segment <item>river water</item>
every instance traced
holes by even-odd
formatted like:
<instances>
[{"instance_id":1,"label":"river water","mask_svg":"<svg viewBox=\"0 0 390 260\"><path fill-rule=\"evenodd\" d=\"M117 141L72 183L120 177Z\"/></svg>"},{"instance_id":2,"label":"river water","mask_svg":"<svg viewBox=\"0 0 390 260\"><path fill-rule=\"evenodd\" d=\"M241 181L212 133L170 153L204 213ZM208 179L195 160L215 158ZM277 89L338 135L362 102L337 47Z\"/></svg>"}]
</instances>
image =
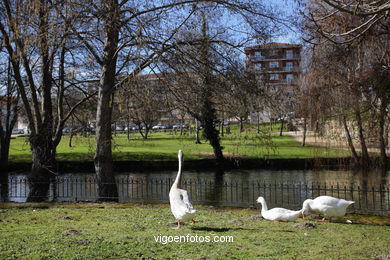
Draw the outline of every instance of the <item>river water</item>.
<instances>
[{"instance_id":1,"label":"river water","mask_svg":"<svg viewBox=\"0 0 390 260\"><path fill-rule=\"evenodd\" d=\"M182 188L188 190L194 204L207 204L217 206L250 207L257 207L255 201L258 196L263 196L270 207L284 207L294 209L299 209L306 198L313 198L320 195L328 195L356 201L348 210L359 213L371 213L385 215L390 215L390 172L379 171L361 172L357 171L305 170L233 170L222 173L202 171L183 171L183 177ZM116 178L120 202L169 203L169 190L177 173L176 171L160 171L144 173L146 172L117 173ZM69 173L57 177L51 184L48 200L65 201L94 201L98 198L96 178L94 174L78 173ZM24 202L29 192L29 188L25 173L11 173L9 187L9 201Z\"/></svg>"}]
</instances>

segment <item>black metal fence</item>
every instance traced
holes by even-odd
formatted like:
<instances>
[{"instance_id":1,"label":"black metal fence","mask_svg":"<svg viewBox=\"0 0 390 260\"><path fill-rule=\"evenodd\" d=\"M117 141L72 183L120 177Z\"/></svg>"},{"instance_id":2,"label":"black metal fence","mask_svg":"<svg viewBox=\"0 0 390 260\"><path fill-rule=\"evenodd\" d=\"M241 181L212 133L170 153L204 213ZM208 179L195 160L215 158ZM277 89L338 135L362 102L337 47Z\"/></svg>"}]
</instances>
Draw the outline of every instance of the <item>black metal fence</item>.
<instances>
[{"instance_id":1,"label":"black metal fence","mask_svg":"<svg viewBox=\"0 0 390 260\"><path fill-rule=\"evenodd\" d=\"M256 199L260 196L264 197L269 207L283 207L293 209L300 209L305 199L323 195L327 195L355 201L348 209L349 212L360 213L368 213L382 215L390 215L390 187L382 185L375 187L348 186L339 184L299 183L275 183L232 181L223 181L203 179L184 179L182 187L188 191L194 204L205 204L219 206L246 207L256 207ZM121 202L169 203L169 191L173 182L173 178L153 178L117 177L116 182L118 193L117 200ZM96 178L89 176L78 176L76 177L58 177L50 180L47 201L69 202L80 201L95 201L99 200L98 191L98 184ZM29 195L30 185L28 178L24 177L14 177L9 179L7 187L0 187L0 189L7 189L6 196L8 201L25 202Z\"/></svg>"}]
</instances>

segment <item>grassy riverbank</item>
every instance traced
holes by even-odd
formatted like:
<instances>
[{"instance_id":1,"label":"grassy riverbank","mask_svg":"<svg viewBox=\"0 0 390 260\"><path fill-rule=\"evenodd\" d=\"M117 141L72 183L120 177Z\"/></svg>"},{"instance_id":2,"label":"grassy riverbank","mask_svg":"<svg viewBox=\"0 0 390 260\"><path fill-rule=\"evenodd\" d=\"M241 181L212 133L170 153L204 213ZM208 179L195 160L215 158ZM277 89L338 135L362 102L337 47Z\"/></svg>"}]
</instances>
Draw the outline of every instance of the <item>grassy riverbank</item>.
<instances>
[{"instance_id":1,"label":"grassy riverbank","mask_svg":"<svg viewBox=\"0 0 390 260\"><path fill-rule=\"evenodd\" d=\"M316 225L313 229L293 227L296 223L274 223L257 218L259 211L251 209L237 209L215 208L203 206L197 208L196 220L200 221L193 226L185 225L178 231L172 229L172 225L167 225L174 220L168 205L112 204L38 204L38 208L30 204L0 204L0 259L136 259L164 259L168 258L191 259L356 259L371 259L380 255L386 256L390 254L390 231L389 226L362 224L324 223L312 219L307 221ZM233 242L195 243L188 242L163 244L154 240L160 236L188 236L209 236L212 240L217 235L220 239L233 240ZM375 221L390 225L389 218ZM370 222L368 217L359 218ZM347 216L354 221L354 216ZM300 218L297 223L303 222Z\"/></svg>"},{"instance_id":2,"label":"grassy riverbank","mask_svg":"<svg viewBox=\"0 0 390 260\"><path fill-rule=\"evenodd\" d=\"M285 134L281 137L277 134L257 134L256 129L252 127L252 129L248 128L245 132L240 134L236 131L229 135L225 135L221 138L221 142L224 147L225 156L247 158L316 158L345 157L350 155L349 151L344 150L310 146L302 147L300 143L291 136ZM178 135L174 135L173 131L165 132L153 132L147 140L143 140L138 133L133 133L129 141L126 134L118 134L113 136L113 154L114 160L153 161L162 161L177 160L177 150L182 149L185 153L185 159L199 159L212 157L212 148L204 139L201 144L194 144L194 137L188 133L182 136ZM60 161L92 161L95 150L95 136L84 137L80 136L75 136L72 141L72 147L68 147L69 141L69 136L64 136L57 150L57 159ZM28 141L26 137L18 137L11 141L10 158L10 162L26 162L31 161L31 153L29 147Z\"/></svg>"}]
</instances>

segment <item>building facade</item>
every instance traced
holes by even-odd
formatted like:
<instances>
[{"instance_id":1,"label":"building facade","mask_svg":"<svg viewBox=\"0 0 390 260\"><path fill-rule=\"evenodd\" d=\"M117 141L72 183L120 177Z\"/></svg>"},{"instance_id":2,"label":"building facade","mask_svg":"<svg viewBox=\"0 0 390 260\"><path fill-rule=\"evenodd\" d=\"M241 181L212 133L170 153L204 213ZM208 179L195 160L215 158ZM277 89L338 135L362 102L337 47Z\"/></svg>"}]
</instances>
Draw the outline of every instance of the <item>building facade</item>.
<instances>
[{"instance_id":1,"label":"building facade","mask_svg":"<svg viewBox=\"0 0 390 260\"><path fill-rule=\"evenodd\" d=\"M255 73L256 77L261 80L270 84L281 85L297 85L299 82L301 71L300 67L301 57L301 50L302 46L300 44L278 43L269 43L246 48L245 49L245 53L247 57L247 68Z\"/></svg>"},{"instance_id":2,"label":"building facade","mask_svg":"<svg viewBox=\"0 0 390 260\"><path fill-rule=\"evenodd\" d=\"M289 114L293 111L292 104L292 97L296 92L295 90L300 87L301 77L301 51L302 47L300 44L280 43L269 43L245 48L247 69L255 74L256 79L263 83L264 86L275 95L279 96L278 100L284 100L284 112L279 111L277 112L269 110L257 111L252 112L249 120L253 123L261 118L261 121L268 122L273 118L277 118Z\"/></svg>"}]
</instances>

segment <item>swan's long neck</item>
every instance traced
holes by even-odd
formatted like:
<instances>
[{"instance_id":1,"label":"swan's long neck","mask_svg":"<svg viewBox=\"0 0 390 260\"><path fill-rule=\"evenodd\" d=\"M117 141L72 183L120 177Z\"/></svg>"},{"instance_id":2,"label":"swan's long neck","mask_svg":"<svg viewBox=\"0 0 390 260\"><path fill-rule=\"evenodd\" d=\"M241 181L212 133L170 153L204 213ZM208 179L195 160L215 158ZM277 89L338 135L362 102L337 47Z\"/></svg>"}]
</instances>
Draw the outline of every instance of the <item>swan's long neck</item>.
<instances>
[{"instance_id":1,"label":"swan's long neck","mask_svg":"<svg viewBox=\"0 0 390 260\"><path fill-rule=\"evenodd\" d=\"M179 188L178 187L180 186L181 182L182 166L182 156L183 155L179 154L179 158L178 162L179 160L178 172L175 180L172 186L173 187Z\"/></svg>"},{"instance_id":2,"label":"swan's long neck","mask_svg":"<svg viewBox=\"0 0 390 260\"><path fill-rule=\"evenodd\" d=\"M262 210L260 211L264 212L262 211L267 211L268 209L267 205L265 200L262 200L261 202L262 206Z\"/></svg>"},{"instance_id":3,"label":"swan's long neck","mask_svg":"<svg viewBox=\"0 0 390 260\"><path fill-rule=\"evenodd\" d=\"M309 204L311 204L313 200L309 199L308 199L304 201L301 211L302 209L302 212L307 212L311 210L311 205Z\"/></svg>"}]
</instances>

